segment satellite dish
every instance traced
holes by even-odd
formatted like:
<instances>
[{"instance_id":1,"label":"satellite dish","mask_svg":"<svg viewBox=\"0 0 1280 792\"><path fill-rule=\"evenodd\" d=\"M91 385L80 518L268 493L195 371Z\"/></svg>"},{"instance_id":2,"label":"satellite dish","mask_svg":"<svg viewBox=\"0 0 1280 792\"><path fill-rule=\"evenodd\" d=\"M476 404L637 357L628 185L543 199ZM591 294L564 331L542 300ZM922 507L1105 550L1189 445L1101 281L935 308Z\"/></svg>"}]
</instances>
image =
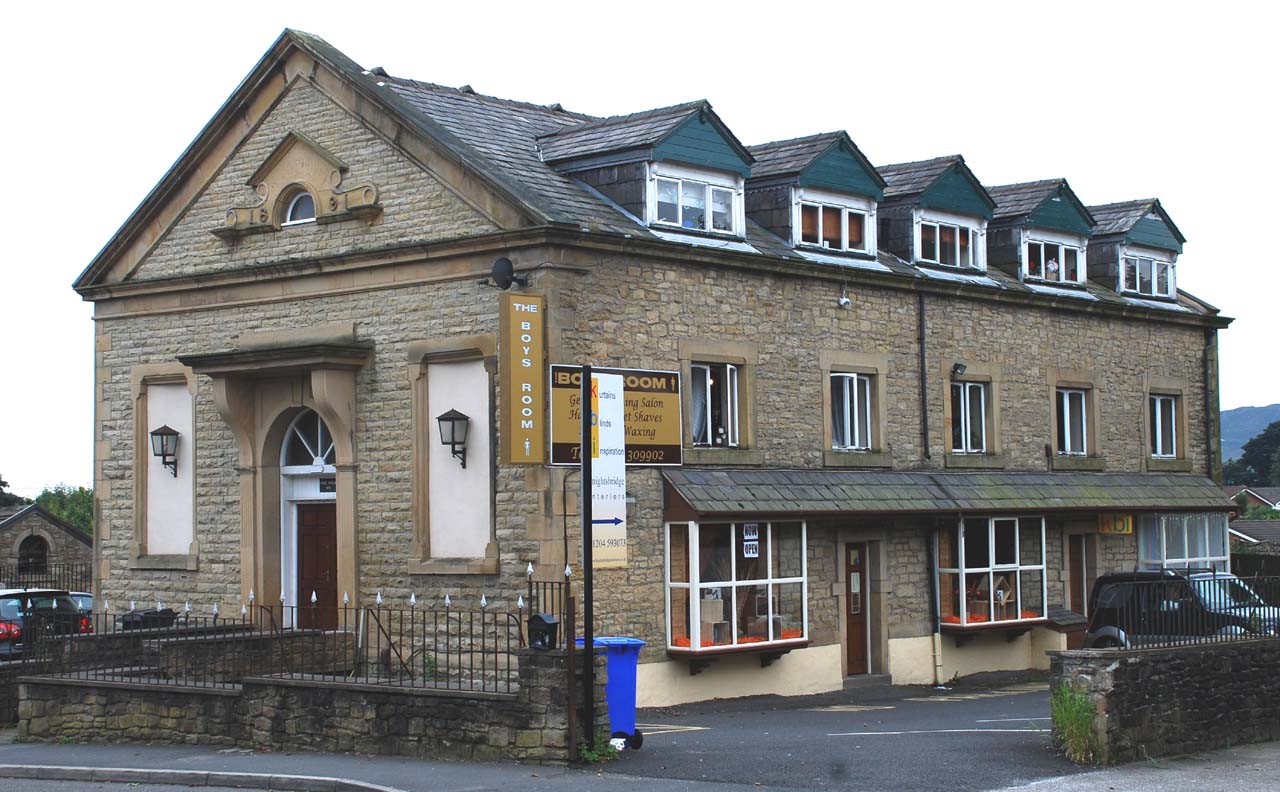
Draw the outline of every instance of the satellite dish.
<instances>
[{"instance_id":1,"label":"satellite dish","mask_svg":"<svg viewBox=\"0 0 1280 792\"><path fill-rule=\"evenodd\" d=\"M496 260L493 264L490 277L479 282L483 285L491 285L502 290L508 290L514 283L523 287L528 285L528 279L519 277L514 274L514 265L508 258L503 257Z\"/></svg>"}]
</instances>

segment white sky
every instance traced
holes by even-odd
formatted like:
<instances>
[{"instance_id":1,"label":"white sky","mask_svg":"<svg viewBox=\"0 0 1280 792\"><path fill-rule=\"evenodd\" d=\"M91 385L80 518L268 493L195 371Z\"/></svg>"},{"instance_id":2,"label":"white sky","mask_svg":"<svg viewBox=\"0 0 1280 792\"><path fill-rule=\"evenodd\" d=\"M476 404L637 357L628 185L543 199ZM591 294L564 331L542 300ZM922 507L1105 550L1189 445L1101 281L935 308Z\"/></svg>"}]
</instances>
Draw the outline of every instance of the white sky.
<instances>
[{"instance_id":1,"label":"white sky","mask_svg":"<svg viewBox=\"0 0 1280 792\"><path fill-rule=\"evenodd\" d=\"M1178 267L1179 285L1238 319L1221 337L1221 407L1280 402L1280 378L1274 372L1280 267L1256 251L1269 248L1269 210L1280 174L1275 151L1278 6L1262 2L874 3L753 3L333 3L312 1L281 12L268 3L21 3L8 7L0 34L7 121L0 128L7 197L0 220L5 246L0 272L0 330L4 363L0 380L0 473L17 493L31 496L54 484L92 485L92 310L69 287L287 25L319 35L365 67L447 85L470 84L483 93L608 116L707 97L738 138L750 144L845 128L874 165L961 153L984 184L998 184L1063 176L1089 205L1156 195L1189 240Z\"/></svg>"}]
</instances>

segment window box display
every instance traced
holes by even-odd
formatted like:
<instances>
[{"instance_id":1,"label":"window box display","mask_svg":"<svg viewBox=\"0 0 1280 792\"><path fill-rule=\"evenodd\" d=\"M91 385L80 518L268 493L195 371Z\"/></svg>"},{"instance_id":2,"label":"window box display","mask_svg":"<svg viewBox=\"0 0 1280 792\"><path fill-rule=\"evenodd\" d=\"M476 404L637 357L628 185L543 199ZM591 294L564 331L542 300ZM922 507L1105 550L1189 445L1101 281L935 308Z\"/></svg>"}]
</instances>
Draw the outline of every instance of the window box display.
<instances>
[{"instance_id":1,"label":"window box display","mask_svg":"<svg viewBox=\"0 0 1280 792\"><path fill-rule=\"evenodd\" d=\"M668 523L666 527L666 564L668 651L674 654L694 654L757 650L807 641L806 523L794 522Z\"/></svg>"},{"instance_id":2,"label":"window box display","mask_svg":"<svg viewBox=\"0 0 1280 792\"><path fill-rule=\"evenodd\" d=\"M1046 619L1047 582L1045 576L1045 530L1043 517L969 517L937 533L935 549L939 617L943 630L1012 625Z\"/></svg>"}]
</instances>

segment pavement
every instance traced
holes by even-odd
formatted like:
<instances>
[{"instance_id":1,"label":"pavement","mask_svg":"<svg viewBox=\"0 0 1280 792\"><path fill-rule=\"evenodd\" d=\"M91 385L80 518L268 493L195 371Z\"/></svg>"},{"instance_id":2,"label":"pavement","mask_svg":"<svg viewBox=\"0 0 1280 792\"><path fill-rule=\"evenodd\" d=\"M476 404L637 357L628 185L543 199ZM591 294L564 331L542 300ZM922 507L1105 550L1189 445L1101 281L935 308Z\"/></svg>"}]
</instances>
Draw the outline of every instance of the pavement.
<instances>
[{"instance_id":1,"label":"pavement","mask_svg":"<svg viewBox=\"0 0 1280 792\"><path fill-rule=\"evenodd\" d=\"M1187 758L1146 762L1101 770L1076 767L1049 746L1047 691L1043 680L1003 677L943 689L875 686L801 698L758 697L639 712L637 720L646 736L642 750L623 752L615 762L585 767L540 766L517 763L472 763L352 754L286 753L200 746L17 743L13 729L0 734L0 789L17 792L111 792L122 784L185 787L291 790L298 792L372 792L432 790L579 790L650 789L731 792L750 789L969 790L1197 790L1271 788L1280 771L1280 743L1254 745Z\"/></svg>"}]
</instances>

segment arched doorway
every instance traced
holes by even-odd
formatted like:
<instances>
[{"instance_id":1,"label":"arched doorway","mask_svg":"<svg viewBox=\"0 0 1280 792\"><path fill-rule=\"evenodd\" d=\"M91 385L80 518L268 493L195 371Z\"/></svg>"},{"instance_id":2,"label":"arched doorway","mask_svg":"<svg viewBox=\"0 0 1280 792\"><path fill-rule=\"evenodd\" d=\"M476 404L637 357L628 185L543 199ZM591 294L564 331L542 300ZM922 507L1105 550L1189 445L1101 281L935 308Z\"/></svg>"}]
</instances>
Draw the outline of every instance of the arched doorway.
<instances>
[{"instance_id":1,"label":"arched doorway","mask_svg":"<svg viewBox=\"0 0 1280 792\"><path fill-rule=\"evenodd\" d=\"M40 575L48 573L48 561L49 547L48 543L43 537L33 534L23 539L19 547L18 558L18 576L31 575Z\"/></svg>"},{"instance_id":2,"label":"arched doorway","mask_svg":"<svg viewBox=\"0 0 1280 792\"><path fill-rule=\"evenodd\" d=\"M286 605L297 606L297 626L330 629L337 626L338 585L337 552L337 497L334 441L327 425L315 411L308 408L299 412L287 428L280 450L280 477L281 529L280 533L281 589ZM286 625L293 621L290 614L285 614Z\"/></svg>"}]
</instances>

